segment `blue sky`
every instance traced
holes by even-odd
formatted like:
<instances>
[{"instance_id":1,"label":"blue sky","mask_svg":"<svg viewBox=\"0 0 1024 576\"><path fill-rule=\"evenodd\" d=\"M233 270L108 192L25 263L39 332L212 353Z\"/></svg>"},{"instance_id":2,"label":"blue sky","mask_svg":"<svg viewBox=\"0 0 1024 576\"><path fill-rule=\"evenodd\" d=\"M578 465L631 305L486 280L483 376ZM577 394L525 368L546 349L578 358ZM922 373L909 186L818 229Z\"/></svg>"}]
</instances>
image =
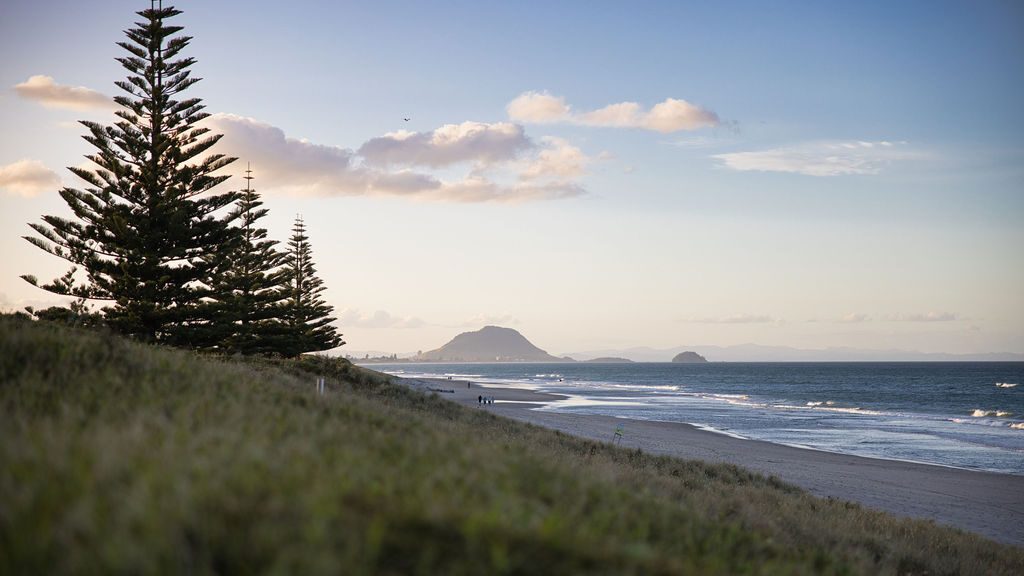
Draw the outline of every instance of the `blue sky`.
<instances>
[{"instance_id":1,"label":"blue sky","mask_svg":"<svg viewBox=\"0 0 1024 576\"><path fill-rule=\"evenodd\" d=\"M226 135L217 150L238 157L229 186L237 186L248 161L271 214L264 224L283 241L296 214L303 214L348 350L406 353L439 346L457 333L494 323L514 328L551 353L643 346L762 344L815 348L845 346L939 352L1024 352L1024 106L1024 8L1017 2L699 3L540 2L326 3L298 2L177 2L200 82L189 91L206 103L212 128ZM147 3L122 0L99 3L11 1L0 21L0 215L0 308L15 309L54 301L17 278L25 272L52 279L67 267L23 241L29 221L66 210L56 192L61 185L80 186L65 167L79 165L90 151L75 120L113 118L107 102L124 76L116 43Z\"/></svg>"}]
</instances>

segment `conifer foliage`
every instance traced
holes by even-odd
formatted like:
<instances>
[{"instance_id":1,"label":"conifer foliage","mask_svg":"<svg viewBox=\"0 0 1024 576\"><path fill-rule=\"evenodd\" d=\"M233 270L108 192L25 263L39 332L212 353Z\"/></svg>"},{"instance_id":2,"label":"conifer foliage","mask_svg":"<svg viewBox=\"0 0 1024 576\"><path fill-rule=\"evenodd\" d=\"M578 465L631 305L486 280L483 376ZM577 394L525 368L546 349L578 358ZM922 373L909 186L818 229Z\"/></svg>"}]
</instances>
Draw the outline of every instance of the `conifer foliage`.
<instances>
[{"instance_id":1,"label":"conifer foliage","mask_svg":"<svg viewBox=\"0 0 1024 576\"><path fill-rule=\"evenodd\" d=\"M228 177L214 174L234 160L221 154L204 155L221 137L196 124L207 116L199 98L183 98L183 93L199 79L189 76L194 58L178 56L192 38L176 34L183 28L165 23L181 11L155 6L137 13L143 20L126 32L127 40L118 43L128 54L117 59L128 72L127 80L115 83L124 93L115 97L118 120L111 126L82 120L89 133L85 139L97 149L87 157L95 168L68 168L90 186L84 189L65 188L59 191L75 218L45 215L40 223L29 224L39 236L25 236L30 243L73 264L67 277L79 278L76 282L56 280L40 287L53 293L107 301L104 320L116 330L142 340L189 346L210 314L211 279L230 263L216 248L231 245L237 230L229 225L239 212L222 213L239 195L234 192L215 193L210 191ZM35 276L25 275L24 279L38 286Z\"/></svg>"},{"instance_id":2,"label":"conifer foliage","mask_svg":"<svg viewBox=\"0 0 1024 576\"><path fill-rule=\"evenodd\" d=\"M266 354L277 352L286 341L285 326L279 317L284 313L285 291L289 271L284 268L285 254L277 249L277 241L268 239L268 232L256 223L268 213L257 192L252 188L252 170L247 168L245 178L246 186L235 206L235 219L240 234L229 253L231 265L215 278L214 290L218 305L212 332L214 346L225 353Z\"/></svg>"},{"instance_id":3,"label":"conifer foliage","mask_svg":"<svg viewBox=\"0 0 1024 576\"><path fill-rule=\"evenodd\" d=\"M111 126L82 120L95 152L87 156L92 168L68 168L88 185L83 189L66 187L59 191L74 217L44 215L41 222L29 224L36 234L24 239L71 264L69 272L47 284L40 284L34 275L21 276L28 282L53 293L78 298L68 310L58 307L32 313L38 318L84 325L106 324L118 332L141 340L215 352L291 356L334 348L345 343L332 325L332 308L323 301L324 283L317 277L304 224L298 217L287 252L280 251L257 222L268 213L251 184L252 172L247 169L245 190L220 192L214 189L229 177L216 173L236 159L209 150L222 138L198 124L208 116L199 98L184 98L184 92L199 80L189 72L196 59L179 55L192 39L165 22L182 12L152 0L150 9L137 12L142 20L125 32L128 40L117 43L128 54L117 59L128 73L126 79L115 83L124 92L115 97L117 121ZM102 316L88 312L87 300L103 301Z\"/></svg>"},{"instance_id":4,"label":"conifer foliage","mask_svg":"<svg viewBox=\"0 0 1024 576\"><path fill-rule=\"evenodd\" d=\"M325 288L321 279L317 276L312 257L312 250L302 217L297 216L288 245L289 249L286 260L288 296L287 309L285 316L289 335L288 341L280 350L284 356L296 356L302 353L327 350L343 345L344 341L331 323L335 320L331 315L334 309L323 300L322 295Z\"/></svg>"}]
</instances>

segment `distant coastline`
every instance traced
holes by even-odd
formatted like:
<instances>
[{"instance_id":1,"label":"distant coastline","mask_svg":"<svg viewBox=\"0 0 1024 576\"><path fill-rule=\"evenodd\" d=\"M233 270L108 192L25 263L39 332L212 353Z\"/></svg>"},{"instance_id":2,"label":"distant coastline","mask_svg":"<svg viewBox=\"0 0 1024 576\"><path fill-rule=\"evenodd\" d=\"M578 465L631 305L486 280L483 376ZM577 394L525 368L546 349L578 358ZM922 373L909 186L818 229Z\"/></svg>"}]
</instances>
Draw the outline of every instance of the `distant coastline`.
<instances>
[{"instance_id":1,"label":"distant coastline","mask_svg":"<svg viewBox=\"0 0 1024 576\"><path fill-rule=\"evenodd\" d=\"M546 364L553 365L564 364L568 365L579 364L688 364L684 362L673 362L669 360L632 360L624 358L598 358L581 360L565 357L549 361L525 360L494 360L490 361L442 360L425 360L412 357L383 356L373 357L361 357L350 355L340 356L356 365L391 364L449 364L472 365L515 364ZM1024 363L1024 359L978 359L956 359L874 360L867 359L861 360L708 360L707 364L859 364L913 364L1000 363Z\"/></svg>"},{"instance_id":2,"label":"distant coastline","mask_svg":"<svg viewBox=\"0 0 1024 576\"><path fill-rule=\"evenodd\" d=\"M544 363L561 363L589 362L604 358L619 358L634 363L669 362L678 353L690 350L708 358L711 363L729 362L750 363L822 363L857 362L1024 362L1024 353L967 353L963 354L945 353L926 353L900 350L834 349L810 350L793 348L752 345L739 345L726 347L704 346L691 346L663 349L645 347L617 350L600 350L562 354L559 358ZM355 352L349 351L344 356L355 363L416 363L438 362L414 358L416 353L386 353L378 351ZM474 363L494 363L494 360L482 360ZM455 363L453 359L445 363ZM531 359L524 362L537 362Z\"/></svg>"}]
</instances>

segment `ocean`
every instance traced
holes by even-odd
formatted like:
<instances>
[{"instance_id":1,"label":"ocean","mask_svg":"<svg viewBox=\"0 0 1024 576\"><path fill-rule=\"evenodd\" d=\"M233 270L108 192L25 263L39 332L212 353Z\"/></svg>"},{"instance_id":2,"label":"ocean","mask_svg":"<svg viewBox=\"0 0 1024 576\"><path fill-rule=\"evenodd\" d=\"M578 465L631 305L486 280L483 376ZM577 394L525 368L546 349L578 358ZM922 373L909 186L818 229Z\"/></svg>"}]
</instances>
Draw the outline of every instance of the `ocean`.
<instances>
[{"instance_id":1,"label":"ocean","mask_svg":"<svg viewBox=\"0 0 1024 576\"><path fill-rule=\"evenodd\" d=\"M729 363L683 364L661 363L604 364L582 363L548 364L384 364L371 367L396 376L467 379L482 385L518 387L568 396L539 409L605 415L623 418L688 423L717 433L814 449L879 458L913 461L961 468L1024 475L1024 362L971 362L859 363Z\"/></svg>"}]
</instances>

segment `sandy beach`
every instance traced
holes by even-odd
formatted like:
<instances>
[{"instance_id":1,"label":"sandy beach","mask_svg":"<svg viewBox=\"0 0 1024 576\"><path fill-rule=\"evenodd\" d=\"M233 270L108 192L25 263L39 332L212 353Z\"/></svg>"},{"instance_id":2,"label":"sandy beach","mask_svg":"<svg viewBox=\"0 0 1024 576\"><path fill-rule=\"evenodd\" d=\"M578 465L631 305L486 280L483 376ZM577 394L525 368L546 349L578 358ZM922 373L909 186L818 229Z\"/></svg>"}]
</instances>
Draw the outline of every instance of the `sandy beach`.
<instances>
[{"instance_id":1,"label":"sandy beach","mask_svg":"<svg viewBox=\"0 0 1024 576\"><path fill-rule=\"evenodd\" d=\"M698 429L687 424L632 420L600 416L559 413L533 409L560 397L521 389L478 386L467 387L466 380L405 380L410 386L426 391L435 390L440 395L462 404L589 439L611 441L619 423L624 425L621 445L653 453L714 462L726 462L777 477L821 497L833 497L903 516L927 519L961 528L1001 542L1024 546L1024 476L975 471L908 462L859 457L743 439ZM480 395L492 397L495 403L483 406L477 403Z\"/></svg>"}]
</instances>

